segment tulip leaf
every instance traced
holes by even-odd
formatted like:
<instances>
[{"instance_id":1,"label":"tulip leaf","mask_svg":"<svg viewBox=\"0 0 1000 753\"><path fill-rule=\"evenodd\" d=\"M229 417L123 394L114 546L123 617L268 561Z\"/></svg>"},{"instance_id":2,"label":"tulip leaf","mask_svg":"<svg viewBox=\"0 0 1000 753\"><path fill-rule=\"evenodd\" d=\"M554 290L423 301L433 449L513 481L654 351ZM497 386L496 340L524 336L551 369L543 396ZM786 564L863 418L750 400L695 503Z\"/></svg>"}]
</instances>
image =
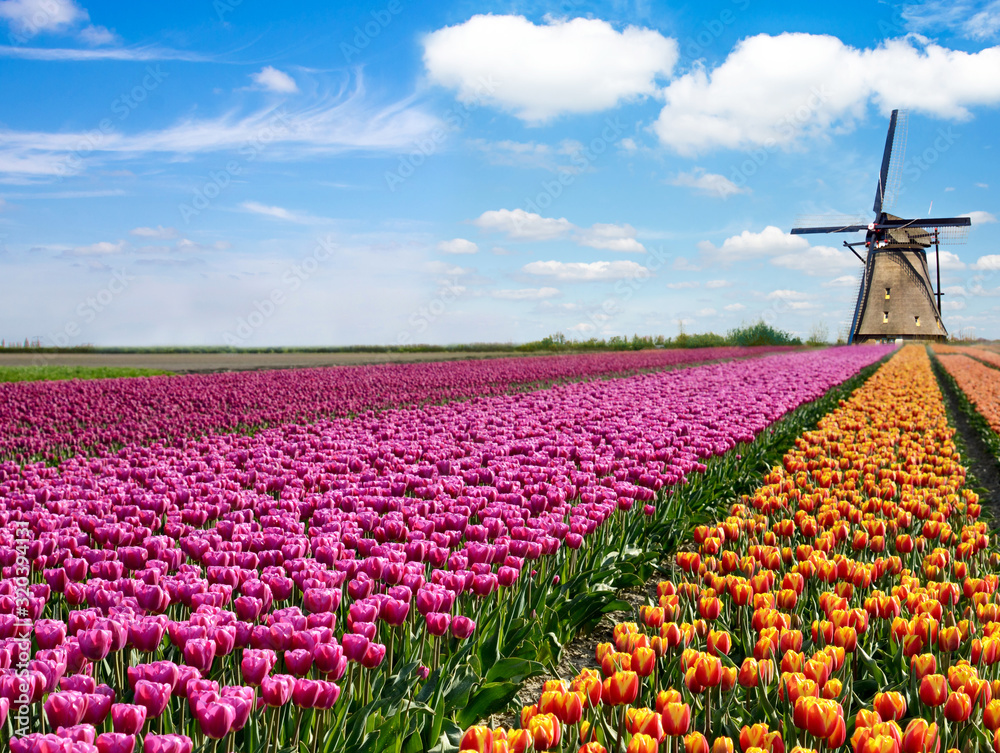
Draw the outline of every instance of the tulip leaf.
<instances>
[{"instance_id":1,"label":"tulip leaf","mask_svg":"<svg viewBox=\"0 0 1000 753\"><path fill-rule=\"evenodd\" d=\"M457 718L459 724L463 727L470 726L480 719L507 708L520 689L519 682L505 681L503 682L490 682L483 685L472 695L467 705L458 711Z\"/></svg>"},{"instance_id":2,"label":"tulip leaf","mask_svg":"<svg viewBox=\"0 0 1000 753\"><path fill-rule=\"evenodd\" d=\"M530 677L537 676L544 673L544 668L541 663L521 658L507 658L495 663L488 671L485 679L487 683L493 683L507 681L519 683Z\"/></svg>"}]
</instances>

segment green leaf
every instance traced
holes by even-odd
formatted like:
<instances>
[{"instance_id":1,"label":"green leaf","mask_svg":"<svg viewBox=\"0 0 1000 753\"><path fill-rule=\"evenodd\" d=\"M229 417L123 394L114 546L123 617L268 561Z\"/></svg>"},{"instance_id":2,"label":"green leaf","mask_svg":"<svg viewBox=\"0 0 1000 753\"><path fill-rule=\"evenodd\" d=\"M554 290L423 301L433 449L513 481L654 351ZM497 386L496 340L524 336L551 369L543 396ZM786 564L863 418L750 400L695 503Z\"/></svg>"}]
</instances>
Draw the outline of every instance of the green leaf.
<instances>
[{"instance_id":1,"label":"green leaf","mask_svg":"<svg viewBox=\"0 0 1000 753\"><path fill-rule=\"evenodd\" d=\"M470 726L480 719L507 708L520 689L520 683L506 681L500 682L486 683L471 697L468 704L458 712L457 718L460 725L464 728Z\"/></svg>"},{"instance_id":2,"label":"green leaf","mask_svg":"<svg viewBox=\"0 0 1000 753\"><path fill-rule=\"evenodd\" d=\"M510 681L521 683L527 678L537 676L544 673L544 666L538 662L520 658L508 658L495 663L488 671L485 679L487 683Z\"/></svg>"}]
</instances>

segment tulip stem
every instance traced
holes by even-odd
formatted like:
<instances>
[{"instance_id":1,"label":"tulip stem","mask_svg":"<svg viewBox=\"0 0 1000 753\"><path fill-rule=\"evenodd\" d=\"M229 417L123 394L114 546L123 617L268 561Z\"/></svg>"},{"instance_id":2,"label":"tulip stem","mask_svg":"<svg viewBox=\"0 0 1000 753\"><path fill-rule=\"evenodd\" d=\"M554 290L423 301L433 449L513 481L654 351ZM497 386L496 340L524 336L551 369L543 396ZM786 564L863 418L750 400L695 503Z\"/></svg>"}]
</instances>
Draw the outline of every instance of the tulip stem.
<instances>
[{"instance_id":1,"label":"tulip stem","mask_svg":"<svg viewBox=\"0 0 1000 753\"><path fill-rule=\"evenodd\" d=\"M618 753L621 753L624 736L624 730L628 705L622 704L620 719L618 729L618 737L616 747Z\"/></svg>"}]
</instances>

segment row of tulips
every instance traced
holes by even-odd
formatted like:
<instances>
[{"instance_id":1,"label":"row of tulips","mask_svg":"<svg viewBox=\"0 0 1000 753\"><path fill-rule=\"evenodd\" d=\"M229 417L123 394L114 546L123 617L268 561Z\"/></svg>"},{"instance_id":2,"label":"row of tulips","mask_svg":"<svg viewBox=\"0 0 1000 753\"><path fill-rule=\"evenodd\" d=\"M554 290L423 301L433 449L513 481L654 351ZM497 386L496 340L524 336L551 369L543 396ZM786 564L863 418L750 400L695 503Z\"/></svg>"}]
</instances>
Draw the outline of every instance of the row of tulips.
<instances>
[{"instance_id":1,"label":"row of tulips","mask_svg":"<svg viewBox=\"0 0 1000 753\"><path fill-rule=\"evenodd\" d=\"M0 459L26 460L36 458L55 461L79 453L93 453L117 448L121 445L195 436L208 432L239 431L355 414L395 406L440 402L458 398L504 394L516 386L581 379L612 374L628 374L716 360L756 356L788 349L725 347L689 350L684 349L441 362L98 380L0 384Z\"/></svg>"},{"instance_id":2,"label":"row of tulips","mask_svg":"<svg viewBox=\"0 0 1000 753\"><path fill-rule=\"evenodd\" d=\"M426 408L238 436L210 436L186 448L130 446L113 455L67 461L60 468L0 466L0 565L0 687L11 745L41 752L62 729L80 751L121 734L124 748L175 733L200 745L218 739L230 750L275 750L292 745L321 750L358 750L396 725L412 751L448 740L443 710L473 719L508 701L523 676L536 671L533 615L548 614L573 595L573 610L585 603L581 588L630 553L652 527L677 515L665 490L711 457L749 439L787 411L816 397L889 350L874 348L775 356L754 366L742 362ZM22 602L15 578L21 554L30 565L30 586ZM34 738L12 720L22 705L33 711L28 726ZM15 612L22 605L34 623L26 630ZM21 655L32 654L27 673L16 672Z\"/></svg>"},{"instance_id":3,"label":"row of tulips","mask_svg":"<svg viewBox=\"0 0 1000 753\"><path fill-rule=\"evenodd\" d=\"M940 363L955 380L958 386L987 422L994 433L1000 434L1000 371L964 355L943 354L938 356ZM1000 356L995 356L999 367L1000 365Z\"/></svg>"},{"instance_id":4,"label":"row of tulips","mask_svg":"<svg viewBox=\"0 0 1000 753\"><path fill-rule=\"evenodd\" d=\"M982 347L959 346L943 345L935 345L933 349L936 354L941 355L947 354L951 355L955 354L968 356L995 367L1000 368L1000 353L990 349Z\"/></svg>"},{"instance_id":5,"label":"row of tulips","mask_svg":"<svg viewBox=\"0 0 1000 753\"><path fill-rule=\"evenodd\" d=\"M858 753L928 753L1000 750L1000 580L995 573L1000 555L989 540L976 493L964 488L965 475L926 352L911 345L896 355L847 401L801 437L755 492L735 502L724 520L694 529L695 549L677 554L672 578L659 583L656 602L640 608L635 621L615 625L612 642L598 645L594 664L569 681L549 680L536 703L522 709L519 729L472 727L465 732L461 749L483 753L564 750L654 753L683 748L690 753L824 752L849 745Z\"/></svg>"}]
</instances>

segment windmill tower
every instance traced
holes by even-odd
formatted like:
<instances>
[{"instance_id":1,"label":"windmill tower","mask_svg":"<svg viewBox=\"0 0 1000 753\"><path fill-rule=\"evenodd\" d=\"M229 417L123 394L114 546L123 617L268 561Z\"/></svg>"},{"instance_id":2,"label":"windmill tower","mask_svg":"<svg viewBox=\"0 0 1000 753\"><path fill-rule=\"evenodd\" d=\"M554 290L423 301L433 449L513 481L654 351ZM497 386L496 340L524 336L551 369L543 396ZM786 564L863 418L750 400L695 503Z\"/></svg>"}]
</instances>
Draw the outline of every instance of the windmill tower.
<instances>
[{"instance_id":1,"label":"windmill tower","mask_svg":"<svg viewBox=\"0 0 1000 753\"><path fill-rule=\"evenodd\" d=\"M906 116L895 109L891 115L873 208L875 219L867 225L849 223L837 226L798 227L791 230L791 234L833 233L866 231L865 241L843 242L864 265L848 338L849 343L899 339L922 340L944 340L948 336L941 315L940 267L938 262L936 297L930 281L926 253L933 244L939 258L939 243L960 239L972 221L967 217L906 219L887 213L898 193L905 151ZM863 245L866 251L864 258L854 249Z\"/></svg>"}]
</instances>

